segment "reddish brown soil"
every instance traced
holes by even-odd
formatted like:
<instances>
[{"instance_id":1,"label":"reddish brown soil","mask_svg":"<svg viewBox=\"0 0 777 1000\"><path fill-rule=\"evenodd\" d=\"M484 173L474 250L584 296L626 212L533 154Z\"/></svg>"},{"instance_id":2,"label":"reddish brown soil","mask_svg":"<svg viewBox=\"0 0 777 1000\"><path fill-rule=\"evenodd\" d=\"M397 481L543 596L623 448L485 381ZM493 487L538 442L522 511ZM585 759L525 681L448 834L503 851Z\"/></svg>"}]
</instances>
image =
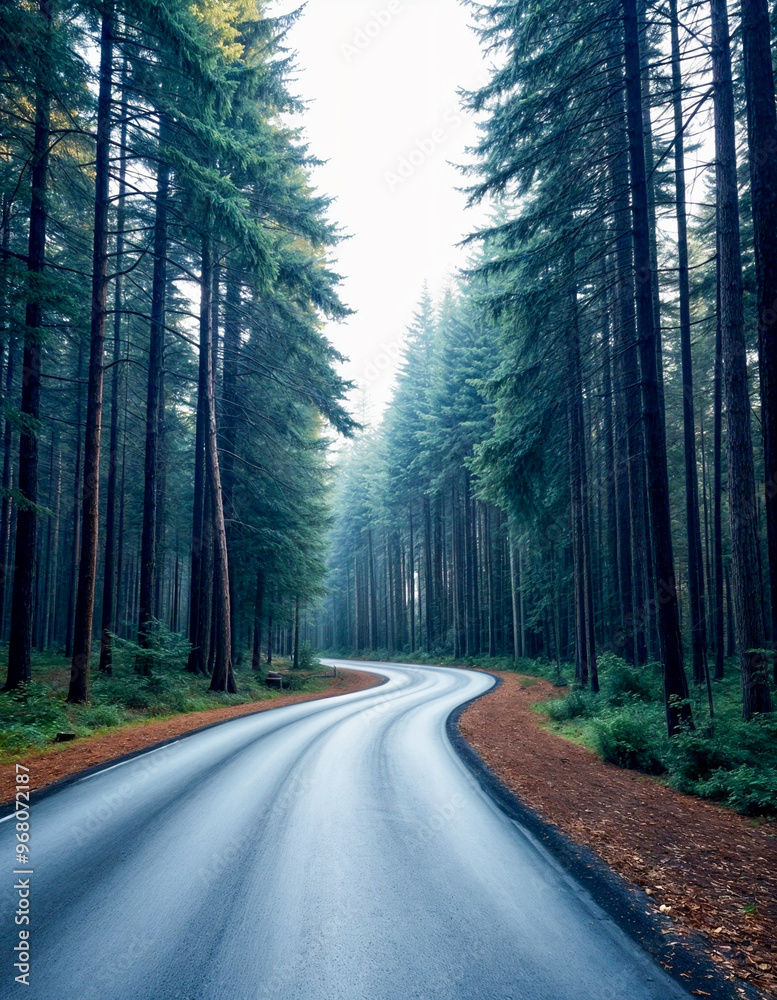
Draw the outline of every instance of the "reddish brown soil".
<instances>
[{"instance_id":1,"label":"reddish brown soil","mask_svg":"<svg viewBox=\"0 0 777 1000\"><path fill-rule=\"evenodd\" d=\"M31 787L36 790L91 767L157 744L211 724L296 703L342 695L367 689L381 683L382 678L373 674L348 670L340 672L324 692L280 696L262 701L177 716L169 719L140 723L98 736L90 737L60 746L56 749L29 755L13 763L0 765L0 804L13 800L15 793L16 762L20 762L31 768Z\"/></svg>"},{"instance_id":2,"label":"reddish brown soil","mask_svg":"<svg viewBox=\"0 0 777 1000\"><path fill-rule=\"evenodd\" d=\"M547 681L532 682L515 674L502 673L502 686L473 704L462 714L460 731L499 779L521 800L576 841L591 848L615 871L650 894L656 906L671 907L670 916L680 930L691 927L709 939L712 957L728 971L771 993L777 993L777 822L758 823L716 805L670 790L661 781L604 763L594 753L549 731L532 705L557 694Z\"/></svg>"}]
</instances>

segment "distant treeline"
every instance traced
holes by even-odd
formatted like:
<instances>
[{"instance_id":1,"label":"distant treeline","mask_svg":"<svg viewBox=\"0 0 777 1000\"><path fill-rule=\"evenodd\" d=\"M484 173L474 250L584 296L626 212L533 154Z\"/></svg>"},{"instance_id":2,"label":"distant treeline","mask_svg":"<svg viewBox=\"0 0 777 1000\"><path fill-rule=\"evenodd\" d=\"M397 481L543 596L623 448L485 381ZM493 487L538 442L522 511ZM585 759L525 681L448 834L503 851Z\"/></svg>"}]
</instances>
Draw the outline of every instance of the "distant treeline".
<instances>
[{"instance_id":1,"label":"distant treeline","mask_svg":"<svg viewBox=\"0 0 777 1000\"><path fill-rule=\"evenodd\" d=\"M745 719L771 711L777 615L777 135L772 38L767 0L743 0L729 18L725 0L680 6L673 0L651 7L636 1L562 3L508 3L474 8L484 49L494 66L486 86L465 98L483 124L468 176L472 203L490 199L496 207L491 224L473 235L471 269L436 311L427 294L410 331L393 401L379 429L354 447L345 460L330 572L332 592L319 625L319 641L334 648L575 660L576 684L598 690L597 654L612 650L633 664L661 663L669 733L693 724L686 667L713 705L713 679L723 677L726 654L738 656Z\"/></svg>"}]
</instances>

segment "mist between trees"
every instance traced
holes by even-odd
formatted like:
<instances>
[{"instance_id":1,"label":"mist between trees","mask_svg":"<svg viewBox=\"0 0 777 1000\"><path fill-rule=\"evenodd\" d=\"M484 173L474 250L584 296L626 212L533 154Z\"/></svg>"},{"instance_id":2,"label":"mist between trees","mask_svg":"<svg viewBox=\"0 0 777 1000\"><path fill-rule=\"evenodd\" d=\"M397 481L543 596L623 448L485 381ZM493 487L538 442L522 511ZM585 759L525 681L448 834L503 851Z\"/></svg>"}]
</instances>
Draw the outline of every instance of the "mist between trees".
<instances>
[{"instance_id":1,"label":"mist between trees","mask_svg":"<svg viewBox=\"0 0 777 1000\"><path fill-rule=\"evenodd\" d=\"M659 666L669 735L695 726L688 677L704 695L704 715L714 715L716 685L733 659L741 677L742 713L747 720L771 712L777 612L777 138L771 25L766 0L746 0L728 12L725 0L701 4L618 2L485 5L473 8L484 50L494 63L489 82L463 100L483 123L471 166L462 168L471 203L492 202L492 224L471 236L471 266L438 304L425 291L407 338L394 396L380 427L354 443L343 464L330 560L330 594L317 621L317 642L334 650L449 658L543 658L557 665L573 661L575 685L598 692L598 656L613 653L635 667Z\"/></svg>"}]
</instances>

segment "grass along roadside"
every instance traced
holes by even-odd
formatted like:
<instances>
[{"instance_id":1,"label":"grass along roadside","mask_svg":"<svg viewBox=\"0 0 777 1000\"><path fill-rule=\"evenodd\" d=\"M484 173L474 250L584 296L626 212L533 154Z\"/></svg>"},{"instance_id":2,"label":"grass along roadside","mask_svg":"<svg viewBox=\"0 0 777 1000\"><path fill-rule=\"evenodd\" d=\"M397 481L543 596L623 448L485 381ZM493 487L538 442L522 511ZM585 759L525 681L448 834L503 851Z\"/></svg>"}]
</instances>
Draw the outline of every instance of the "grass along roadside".
<instances>
[{"instance_id":1,"label":"grass along roadside","mask_svg":"<svg viewBox=\"0 0 777 1000\"><path fill-rule=\"evenodd\" d=\"M554 731L595 751L604 760L618 766L659 777L674 789L720 803L748 816L777 815L777 716L760 716L749 722L742 721L739 679L731 663L726 678L714 684L715 720L708 719L705 693L693 692L695 729L686 729L670 740L666 735L661 680L657 665L635 669L609 653L600 658L601 692L596 696L587 691L567 690L563 696L540 703L536 709L544 714Z\"/></svg>"},{"instance_id":2,"label":"grass along roadside","mask_svg":"<svg viewBox=\"0 0 777 1000\"><path fill-rule=\"evenodd\" d=\"M156 657L149 676L136 674L134 643L117 650L112 677L93 670L89 705L66 704L70 665L63 656L39 654L33 661L33 681L20 691L0 694L0 763L12 761L36 752L67 747L67 742L56 742L59 733L78 738L107 733L148 721L278 699L288 694L306 693L313 694L326 690L331 672L312 661L304 669L289 671L287 662L279 658L271 668L284 672L284 694L265 684L267 667L258 672L247 666L238 666L235 671L238 693L233 695L207 691L208 679L187 673L184 668L188 644L178 648L172 641L160 656Z\"/></svg>"}]
</instances>

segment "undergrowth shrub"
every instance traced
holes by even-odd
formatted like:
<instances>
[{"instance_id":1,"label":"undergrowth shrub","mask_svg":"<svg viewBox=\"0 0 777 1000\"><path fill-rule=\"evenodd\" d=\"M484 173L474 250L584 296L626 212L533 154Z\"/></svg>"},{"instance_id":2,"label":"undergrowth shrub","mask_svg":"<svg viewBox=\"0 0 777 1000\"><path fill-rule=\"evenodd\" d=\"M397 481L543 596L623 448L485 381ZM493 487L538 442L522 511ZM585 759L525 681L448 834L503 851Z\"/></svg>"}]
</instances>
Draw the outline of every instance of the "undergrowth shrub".
<instances>
[{"instance_id":1,"label":"undergrowth shrub","mask_svg":"<svg viewBox=\"0 0 777 1000\"><path fill-rule=\"evenodd\" d=\"M321 667L320 663L315 656L312 646L307 641L300 644L298 656L298 667L302 670L313 670Z\"/></svg>"},{"instance_id":2,"label":"undergrowth shrub","mask_svg":"<svg viewBox=\"0 0 777 1000\"><path fill-rule=\"evenodd\" d=\"M621 706L633 700L642 701L652 701L660 698L660 682L655 667L651 665L635 668L613 654L605 653L599 657L598 664L600 680L601 694L610 705Z\"/></svg>"},{"instance_id":3,"label":"undergrowth shrub","mask_svg":"<svg viewBox=\"0 0 777 1000\"><path fill-rule=\"evenodd\" d=\"M125 720L126 716L117 706L105 704L101 704L85 710L80 713L80 720L81 724L91 729L120 726Z\"/></svg>"},{"instance_id":4,"label":"undergrowth shrub","mask_svg":"<svg viewBox=\"0 0 777 1000\"><path fill-rule=\"evenodd\" d=\"M148 647L142 647L136 642L112 636L114 655L114 661L121 667L135 668L136 664L143 664L152 674L167 670L179 672L185 669L191 648L190 642L183 635L171 632L164 623L156 619L151 619L148 627L149 639Z\"/></svg>"},{"instance_id":5,"label":"undergrowth shrub","mask_svg":"<svg viewBox=\"0 0 777 1000\"><path fill-rule=\"evenodd\" d=\"M580 691L574 690L564 698L551 700L545 704L545 711L552 720L558 722L564 722L590 715L593 707L589 696Z\"/></svg>"},{"instance_id":6,"label":"undergrowth shrub","mask_svg":"<svg viewBox=\"0 0 777 1000\"><path fill-rule=\"evenodd\" d=\"M594 747L604 760L622 767L641 771L651 774L661 774L666 770L662 753L662 741L657 738L655 722L635 705L626 708L604 711L590 720L587 729Z\"/></svg>"},{"instance_id":7,"label":"undergrowth shrub","mask_svg":"<svg viewBox=\"0 0 777 1000\"><path fill-rule=\"evenodd\" d=\"M715 725L681 732L668 742L665 757L671 785L681 791L721 802L745 814L753 815L777 812L777 719L764 716L748 722L735 718L721 718Z\"/></svg>"},{"instance_id":8,"label":"undergrowth shrub","mask_svg":"<svg viewBox=\"0 0 777 1000\"><path fill-rule=\"evenodd\" d=\"M722 801L738 811L747 815L777 814L777 768L765 768L742 765L733 770L720 769L713 772L707 781L699 782L694 790L703 797Z\"/></svg>"},{"instance_id":9,"label":"undergrowth shrub","mask_svg":"<svg viewBox=\"0 0 777 1000\"><path fill-rule=\"evenodd\" d=\"M56 698L52 698L50 688L34 680L23 688L3 695L0 699L0 752L12 754L23 752L27 748L40 749L53 740L57 732L72 729L64 703Z\"/></svg>"},{"instance_id":10,"label":"undergrowth shrub","mask_svg":"<svg viewBox=\"0 0 777 1000\"><path fill-rule=\"evenodd\" d=\"M680 791L691 793L697 792L697 786L708 779L717 770L731 770L744 762L744 757L740 749L724 737L719 726L716 736L712 736L706 727L693 730L684 730L678 733L668 743L665 756L671 784Z\"/></svg>"},{"instance_id":11,"label":"undergrowth shrub","mask_svg":"<svg viewBox=\"0 0 777 1000\"><path fill-rule=\"evenodd\" d=\"M29 724L25 725L12 724L8 725L4 724L0 733L0 751L11 754L21 753L29 749L42 749L51 741L53 734L37 726Z\"/></svg>"}]
</instances>

